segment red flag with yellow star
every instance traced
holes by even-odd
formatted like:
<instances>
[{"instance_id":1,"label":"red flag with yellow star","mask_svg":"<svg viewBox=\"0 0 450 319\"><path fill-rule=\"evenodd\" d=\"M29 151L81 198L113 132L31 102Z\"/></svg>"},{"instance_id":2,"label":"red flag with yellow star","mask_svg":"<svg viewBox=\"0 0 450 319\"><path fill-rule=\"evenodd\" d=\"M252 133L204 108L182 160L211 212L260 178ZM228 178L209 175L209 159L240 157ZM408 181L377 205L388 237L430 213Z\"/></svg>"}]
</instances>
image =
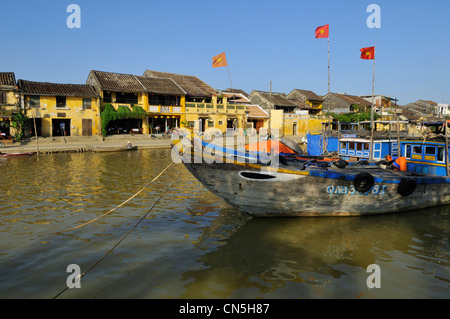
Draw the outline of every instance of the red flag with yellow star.
<instances>
[{"instance_id":1,"label":"red flag with yellow star","mask_svg":"<svg viewBox=\"0 0 450 319\"><path fill-rule=\"evenodd\" d=\"M227 66L226 55L225 57L225 52L224 52L217 55L212 58L213 62L212 65L214 68L217 67Z\"/></svg>"},{"instance_id":2,"label":"red flag with yellow star","mask_svg":"<svg viewBox=\"0 0 450 319\"><path fill-rule=\"evenodd\" d=\"M328 38L329 36L329 24L322 26L316 28L315 33L315 38Z\"/></svg>"},{"instance_id":3,"label":"red flag with yellow star","mask_svg":"<svg viewBox=\"0 0 450 319\"><path fill-rule=\"evenodd\" d=\"M368 47L360 49L361 53L361 59L366 59L370 60L371 59L375 59L375 47Z\"/></svg>"}]
</instances>

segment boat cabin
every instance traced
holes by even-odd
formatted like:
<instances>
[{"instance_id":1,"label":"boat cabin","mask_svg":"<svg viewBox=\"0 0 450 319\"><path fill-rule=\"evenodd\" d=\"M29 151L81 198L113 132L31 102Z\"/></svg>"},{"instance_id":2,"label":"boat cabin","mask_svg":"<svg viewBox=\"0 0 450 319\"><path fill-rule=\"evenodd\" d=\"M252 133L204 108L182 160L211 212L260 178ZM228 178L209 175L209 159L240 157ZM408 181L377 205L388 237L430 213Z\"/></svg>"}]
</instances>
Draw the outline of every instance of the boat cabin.
<instances>
[{"instance_id":1,"label":"boat cabin","mask_svg":"<svg viewBox=\"0 0 450 319\"><path fill-rule=\"evenodd\" d=\"M340 157L344 160L350 161L369 160L370 158L370 139L366 138L354 137L347 137L343 136L339 141L339 148L338 153ZM398 143L396 139L385 139L381 140L374 140L373 143L372 160L383 160L386 155L398 156Z\"/></svg>"},{"instance_id":2,"label":"boat cabin","mask_svg":"<svg viewBox=\"0 0 450 319\"><path fill-rule=\"evenodd\" d=\"M447 169L448 163L446 163L445 151L445 142L431 141L424 142L423 140L407 140L405 141L401 141L401 148L403 156L406 158L407 162L408 171L412 171L414 172L434 175L447 176ZM449 153L448 148L446 153Z\"/></svg>"}]
</instances>

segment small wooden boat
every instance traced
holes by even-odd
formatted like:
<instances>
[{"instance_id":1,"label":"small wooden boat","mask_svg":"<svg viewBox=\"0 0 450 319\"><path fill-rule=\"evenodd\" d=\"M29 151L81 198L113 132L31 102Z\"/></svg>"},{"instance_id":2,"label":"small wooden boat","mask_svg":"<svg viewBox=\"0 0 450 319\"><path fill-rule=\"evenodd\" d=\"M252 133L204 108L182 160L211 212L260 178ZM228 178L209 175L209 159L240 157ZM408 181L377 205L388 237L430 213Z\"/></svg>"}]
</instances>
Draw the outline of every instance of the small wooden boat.
<instances>
[{"instance_id":1,"label":"small wooden boat","mask_svg":"<svg viewBox=\"0 0 450 319\"><path fill-rule=\"evenodd\" d=\"M115 152L130 151L137 150L138 148L137 146L133 146L129 147L125 146L126 147L95 147L91 148L91 151L96 152Z\"/></svg>"},{"instance_id":2,"label":"small wooden boat","mask_svg":"<svg viewBox=\"0 0 450 319\"><path fill-rule=\"evenodd\" d=\"M37 153L38 152L18 152L14 153L0 153L0 157L9 157L26 156L33 155Z\"/></svg>"}]
</instances>

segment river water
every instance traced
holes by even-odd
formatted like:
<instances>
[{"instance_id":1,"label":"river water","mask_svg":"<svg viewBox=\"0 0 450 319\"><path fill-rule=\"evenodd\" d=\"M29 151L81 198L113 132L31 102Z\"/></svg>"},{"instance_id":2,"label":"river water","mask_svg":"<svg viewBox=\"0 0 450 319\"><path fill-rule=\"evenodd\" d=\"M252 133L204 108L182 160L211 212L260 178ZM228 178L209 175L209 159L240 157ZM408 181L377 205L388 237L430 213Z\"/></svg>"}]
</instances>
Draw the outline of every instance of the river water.
<instances>
[{"instance_id":1,"label":"river water","mask_svg":"<svg viewBox=\"0 0 450 319\"><path fill-rule=\"evenodd\" d=\"M82 227L67 232L57 233L92 220L116 207L140 190L171 163L170 150L141 150L129 152L103 153L62 153L0 159L2 182L0 188L0 298L269 298L273 299L326 298L450 298L449 206L398 214L365 217L252 219L232 208L204 188L181 164L173 165L144 191L121 207L101 218ZM68 289L66 281L73 272L66 267L76 264L85 274L81 279L79 288ZM374 275L382 287L368 288L367 278ZM366 269L374 264L380 267L374 272Z\"/></svg>"}]
</instances>

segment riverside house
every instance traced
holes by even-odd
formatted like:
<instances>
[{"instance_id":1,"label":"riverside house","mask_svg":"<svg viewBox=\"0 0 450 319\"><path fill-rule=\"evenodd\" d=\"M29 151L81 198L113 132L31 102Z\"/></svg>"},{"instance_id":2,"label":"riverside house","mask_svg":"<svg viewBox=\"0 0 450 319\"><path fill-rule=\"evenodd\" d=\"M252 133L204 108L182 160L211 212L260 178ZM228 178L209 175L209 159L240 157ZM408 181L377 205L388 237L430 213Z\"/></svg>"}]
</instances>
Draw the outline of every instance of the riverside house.
<instances>
[{"instance_id":1,"label":"riverside house","mask_svg":"<svg viewBox=\"0 0 450 319\"><path fill-rule=\"evenodd\" d=\"M42 82L36 82L24 80L18 80L18 87L22 93L27 116L34 119L36 124L36 134L43 137L66 136L90 136L99 134L99 97L91 86L83 84L66 84Z\"/></svg>"},{"instance_id":2,"label":"riverside house","mask_svg":"<svg viewBox=\"0 0 450 319\"><path fill-rule=\"evenodd\" d=\"M107 103L112 105L116 111L126 109L130 116L109 122L106 130L108 134L135 133L149 134L163 132L168 128L180 127L180 123L184 121L184 97L186 93L179 85L169 78L151 78L129 74L117 73L91 70L86 83L94 86L101 99L103 109ZM135 116L131 113L137 111L137 108L145 113L141 116Z\"/></svg>"},{"instance_id":3,"label":"riverside house","mask_svg":"<svg viewBox=\"0 0 450 319\"><path fill-rule=\"evenodd\" d=\"M10 136L12 128L11 129L10 124L11 118L14 113L20 112L20 92L16 84L15 75L13 72L0 72L0 134L5 138Z\"/></svg>"}]
</instances>

